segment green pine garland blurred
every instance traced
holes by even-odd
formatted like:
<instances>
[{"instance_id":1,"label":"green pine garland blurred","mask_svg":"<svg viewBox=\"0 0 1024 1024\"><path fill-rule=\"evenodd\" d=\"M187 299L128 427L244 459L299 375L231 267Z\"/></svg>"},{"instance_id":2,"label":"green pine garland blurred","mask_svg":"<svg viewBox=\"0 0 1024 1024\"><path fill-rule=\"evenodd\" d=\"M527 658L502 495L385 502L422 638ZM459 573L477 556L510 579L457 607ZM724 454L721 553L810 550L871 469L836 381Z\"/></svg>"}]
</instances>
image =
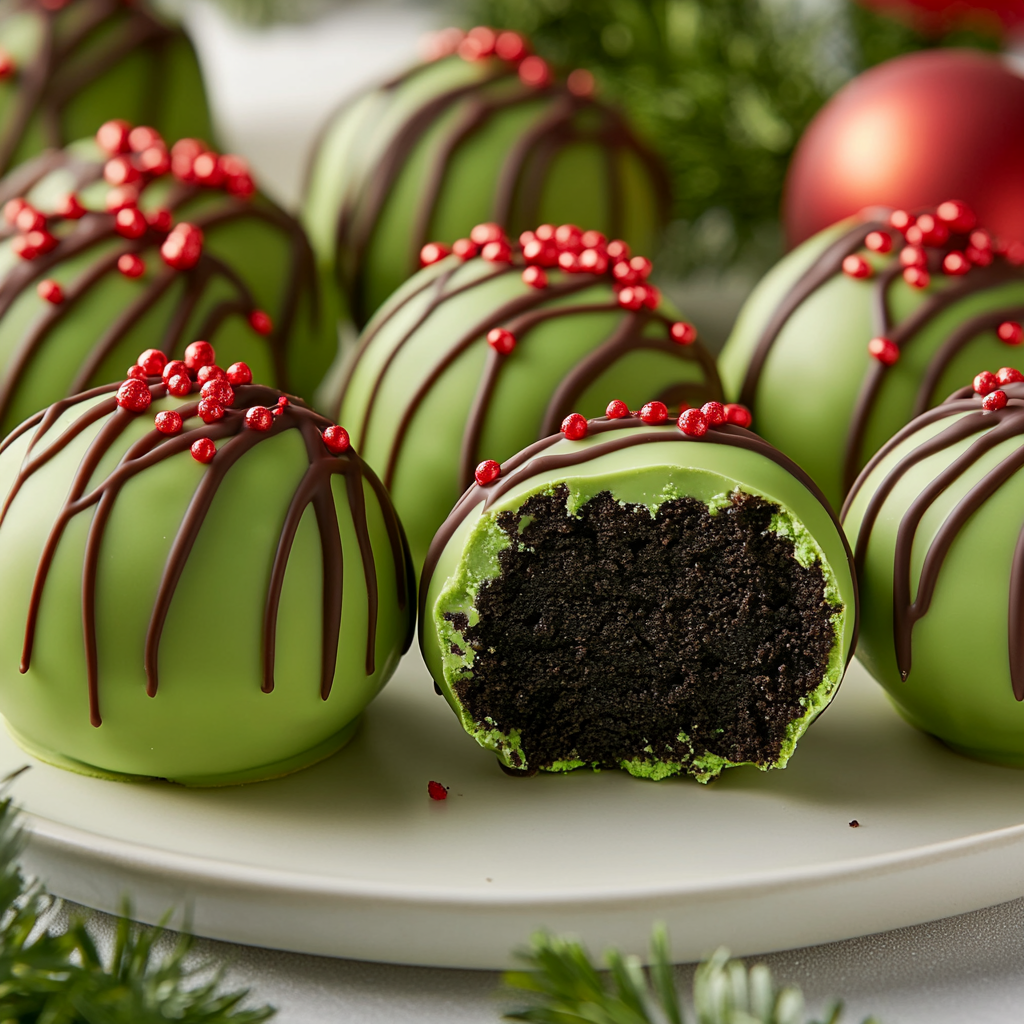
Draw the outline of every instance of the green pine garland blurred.
<instances>
[{"instance_id":1,"label":"green pine garland blurred","mask_svg":"<svg viewBox=\"0 0 1024 1024\"><path fill-rule=\"evenodd\" d=\"M453 14L462 25L482 24L518 30L529 36L536 50L561 69L584 66L596 74L602 94L623 105L670 166L675 192L675 222L658 261L660 272L679 277L700 266L725 268L740 263L758 273L782 252L778 213L785 172L794 147L806 125L831 94L860 70L900 54L936 45L975 45L995 49L998 40L961 31L935 40L846 0L809 3L805 0L456 0Z\"/></svg>"}]
</instances>

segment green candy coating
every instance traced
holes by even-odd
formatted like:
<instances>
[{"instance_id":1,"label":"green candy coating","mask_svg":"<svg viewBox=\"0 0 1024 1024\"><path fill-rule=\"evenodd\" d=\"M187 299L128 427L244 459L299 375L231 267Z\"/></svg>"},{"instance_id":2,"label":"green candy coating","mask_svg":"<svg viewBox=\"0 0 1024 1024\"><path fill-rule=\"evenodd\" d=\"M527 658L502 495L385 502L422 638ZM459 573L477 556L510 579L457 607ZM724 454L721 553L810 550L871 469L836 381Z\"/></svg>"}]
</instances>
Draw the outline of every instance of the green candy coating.
<instances>
[{"instance_id":1,"label":"green candy coating","mask_svg":"<svg viewBox=\"0 0 1024 1024\"><path fill-rule=\"evenodd\" d=\"M163 409L183 410L189 399L157 398L144 413L108 412L82 431L10 493L28 454L39 455L82 415L97 406L115 407L110 392L74 400L39 437L35 425L10 437L0 455L0 494L9 505L0 527L0 576L4 581L0 627L0 708L18 742L48 762L107 777L158 777L198 786L229 784L280 775L327 756L353 736L361 712L392 673L411 635L413 612L407 555L385 493L353 451L335 459L314 434L321 452L310 455L294 416L315 417L292 404L270 432L258 436L240 424L245 408L228 410L238 429L226 439L196 419L187 420L180 450L159 459L128 479L113 502L99 549L95 590L96 710L102 724L93 726L85 645L83 560L97 505L88 505L68 519L43 586L28 672L19 673L31 599L42 552L89 446L116 416L130 418L127 429L112 441L89 480L88 489L101 487L132 446L151 434L164 446L178 440L156 435L152 417ZM302 512L287 559L277 616L273 687L268 693L261 645L272 570L287 512L313 464L352 472L365 509L366 558L361 550L359 516L347 490L348 476L328 476L344 563L337 584L341 592L340 639L326 700L322 695L322 646L327 558L313 505ZM253 444L225 471L182 569L157 648L158 687L148 696L144 646L160 583L173 562L172 547L204 481L237 444ZM210 466L190 456L188 430L222 439ZM372 671L367 668L369 578L378 595ZM267 389L240 389L269 404Z\"/></svg>"},{"instance_id":2,"label":"green candy coating","mask_svg":"<svg viewBox=\"0 0 1024 1024\"><path fill-rule=\"evenodd\" d=\"M114 118L149 125L170 138L193 136L209 140L213 134L202 77L194 49L185 33L142 3L111 3L106 0L73 0L53 10L34 0L6 0L0 7L0 50L13 62L13 73L0 80L0 174L50 148L57 148L95 132L101 124Z\"/></svg>"},{"instance_id":3,"label":"green candy coating","mask_svg":"<svg viewBox=\"0 0 1024 1024\"><path fill-rule=\"evenodd\" d=\"M668 325L677 317L665 302L655 311L628 312L617 305L615 291L608 277L548 271L549 287L540 290L523 283L520 266L495 265L479 258L463 262L454 256L421 271L391 298L363 333L341 387L321 392L322 403L350 432L355 445L388 486L406 530L416 566L421 564L431 540L483 459L503 461L537 439L557 430L564 416L575 410L585 416L602 415L610 397L620 398L635 410L653 398L696 405L722 396L713 360L699 343L680 345L669 338ZM518 332L514 350L501 360L490 391L487 374L497 358L485 339L491 328L509 326ZM576 373L583 373L578 389L560 390ZM625 343L606 359L600 353L618 340Z\"/></svg>"},{"instance_id":4,"label":"green candy coating","mask_svg":"<svg viewBox=\"0 0 1024 1024\"><path fill-rule=\"evenodd\" d=\"M215 345L223 367L240 360L251 367L254 377L309 399L338 352L331 291L318 282L311 250L298 222L261 195L239 200L221 188L181 187L170 173L149 181L142 190L138 208L148 214L162 208L170 209L174 223L195 223L203 229L203 254L192 269L172 270L159 255L165 232L150 228L139 240L119 236L105 205L110 188L102 178L104 155L92 140L82 140L57 153L44 154L0 182L0 203L19 196L47 215L73 190L89 213L77 220L50 216L47 228L58 240L57 247L29 262L15 253L12 226L4 224L0 244L0 431L5 433L32 413L60 398L122 376L143 350L154 346L179 359L190 342L202 338ZM134 252L146 267L140 277L127 277L117 269L118 256ZM53 306L38 295L37 284L49 278L62 287L65 301ZM266 337L248 322L256 309L268 313L273 329Z\"/></svg>"},{"instance_id":5,"label":"green candy coating","mask_svg":"<svg viewBox=\"0 0 1024 1024\"><path fill-rule=\"evenodd\" d=\"M937 405L984 365L999 366L1013 361L1012 352L995 333L999 321L1024 317L1024 269L998 256L990 266L975 266L963 277L945 275L939 266L943 252L968 241L957 235L941 248L930 248L931 282L924 290L909 286L900 274L901 234L882 221L848 220L821 232L794 250L766 275L746 303L718 360L726 395L751 407L756 431L806 469L837 509L859 470L896 431L923 410ZM900 338L900 356L895 365L885 368L869 354L868 343L875 335ZM775 336L760 373L752 369L755 353L782 309L801 296ZM859 253L873 269L867 279L852 278L841 271L842 253ZM870 252L861 243L872 227L887 231L895 243L889 254ZM880 374L880 386L862 415L857 404L868 381ZM973 321L976 325L948 359L943 354L944 345ZM887 317L880 318L879 291L887 281ZM821 285L807 292L805 282L821 271Z\"/></svg>"},{"instance_id":6,"label":"green candy coating","mask_svg":"<svg viewBox=\"0 0 1024 1024\"><path fill-rule=\"evenodd\" d=\"M793 555L801 565L819 564L826 581L826 600L837 608L833 620L836 638L822 682L806 698L805 713L790 723L778 759L759 768L784 767L807 727L831 700L841 680L856 636L857 594L850 554L841 530L822 500L784 464L758 450L709 442L688 444L675 427L652 427L639 424L609 433L591 434L576 442L561 438L517 458L505 491L488 500L486 487L470 490L437 536L421 585L420 643L426 663L436 683L470 735L508 766L521 768L517 739L492 723L474 721L457 696L453 685L472 675L472 654L453 628L452 617L467 616L471 625L480 617L474 603L482 585L500 574L499 553L510 542L496 522L501 512L519 510L533 495L551 493L560 485L568 487L567 515L600 492L608 491L616 501L648 506L652 515L663 502L682 496L694 497L713 508L726 504L735 490L764 498L780 507L773 528L794 543ZM645 437L665 437L664 443L640 443L596 454L570 466L545 467L545 462L580 453L613 439ZM680 772L680 763L649 758L623 762L619 766L637 777L660 779ZM703 783L737 763L707 751L694 759L686 769ZM582 762L568 761L548 770L559 771L581 766Z\"/></svg>"},{"instance_id":7,"label":"green candy coating","mask_svg":"<svg viewBox=\"0 0 1024 1024\"><path fill-rule=\"evenodd\" d=\"M857 550L863 613L857 654L906 720L968 756L1008 766L1024 767L1024 705L1015 698L1011 669L1018 626L1007 611L1022 581L1013 579L1013 564L1024 521L1024 475L1017 471L979 502L967 497L1004 461L1022 453L1021 426L976 458L977 446L987 444L1004 415L985 414L984 427L896 471L901 461L925 455L925 445L943 432L980 415L978 403L950 401L951 414L935 421L915 420L880 452L857 482L844 515L844 527ZM897 537L912 505L961 459L962 472L926 501L926 510L912 536L908 578L911 596L917 600L925 557L964 499L970 501L970 514L957 530L939 566L931 602L909 631L911 657L907 679L901 678L895 639L899 625L894 628ZM870 527L865 524L865 513L885 480L896 480Z\"/></svg>"},{"instance_id":8,"label":"green candy coating","mask_svg":"<svg viewBox=\"0 0 1024 1024\"><path fill-rule=\"evenodd\" d=\"M575 96L561 83L535 89L520 82L514 64L492 57L472 62L453 56L417 66L393 81L370 90L344 105L324 130L310 168L303 218L320 262L337 281L348 303L348 315L359 329L392 292L418 269L420 247L433 240L449 245L482 222L499 222L512 237L543 222L582 224L626 240L636 251L651 252L668 217L668 184L662 165L634 134L620 114L599 101Z\"/></svg>"}]
</instances>

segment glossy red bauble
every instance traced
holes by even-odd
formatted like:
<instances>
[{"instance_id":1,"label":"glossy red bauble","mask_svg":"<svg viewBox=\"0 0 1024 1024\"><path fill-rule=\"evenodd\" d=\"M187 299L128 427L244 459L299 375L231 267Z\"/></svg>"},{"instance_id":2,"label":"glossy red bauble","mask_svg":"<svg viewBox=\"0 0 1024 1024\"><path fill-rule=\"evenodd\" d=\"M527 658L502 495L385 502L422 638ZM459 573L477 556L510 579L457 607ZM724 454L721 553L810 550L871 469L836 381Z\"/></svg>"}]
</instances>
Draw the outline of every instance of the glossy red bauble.
<instances>
[{"instance_id":1,"label":"glossy red bauble","mask_svg":"<svg viewBox=\"0 0 1024 1024\"><path fill-rule=\"evenodd\" d=\"M247 410L245 417L245 426L249 429L261 432L270 430L273 424L273 415L269 409L263 406L254 406Z\"/></svg>"},{"instance_id":2,"label":"glossy red bauble","mask_svg":"<svg viewBox=\"0 0 1024 1024\"><path fill-rule=\"evenodd\" d=\"M565 417L561 424L561 431L566 438L570 440L578 440L583 438L587 434L588 426L587 419L580 414L574 412Z\"/></svg>"},{"instance_id":3,"label":"glossy red bauble","mask_svg":"<svg viewBox=\"0 0 1024 1024\"><path fill-rule=\"evenodd\" d=\"M148 386L140 380L130 378L120 385L116 394L116 401L119 406L133 412L141 412L150 406L152 398Z\"/></svg>"},{"instance_id":4,"label":"glossy red bauble","mask_svg":"<svg viewBox=\"0 0 1024 1024\"><path fill-rule=\"evenodd\" d=\"M1024 80L998 57L968 50L940 49L915 53L880 64L855 78L819 112L798 144L788 174L782 208L788 242L793 246L831 224L871 206L880 205L916 211L955 200L964 201L979 221L1001 237L1024 240L1024 197L1019 168L1024 165Z\"/></svg>"},{"instance_id":5,"label":"glossy red bauble","mask_svg":"<svg viewBox=\"0 0 1024 1024\"><path fill-rule=\"evenodd\" d=\"M335 454L341 454L349 448L350 444L350 438L348 433L342 426L334 425L324 429L323 434L324 442L329 451Z\"/></svg>"}]
</instances>

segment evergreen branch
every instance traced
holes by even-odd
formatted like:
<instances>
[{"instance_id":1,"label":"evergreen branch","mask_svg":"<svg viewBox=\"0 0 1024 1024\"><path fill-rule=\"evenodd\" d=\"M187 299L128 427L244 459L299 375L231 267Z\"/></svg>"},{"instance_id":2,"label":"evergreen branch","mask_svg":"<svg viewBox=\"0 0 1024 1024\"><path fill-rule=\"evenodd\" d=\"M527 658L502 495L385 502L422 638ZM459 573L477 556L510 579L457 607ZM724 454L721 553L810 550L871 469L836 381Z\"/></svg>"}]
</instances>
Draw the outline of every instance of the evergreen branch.
<instances>
[{"instance_id":1,"label":"evergreen branch","mask_svg":"<svg viewBox=\"0 0 1024 1024\"><path fill-rule=\"evenodd\" d=\"M506 1018L536 1024L764 1024L839 1024L843 1006L839 1001L828 1004L821 1020L807 1021L803 993L796 986L777 987L769 969L762 963L747 969L741 960L732 960L727 950L720 949L695 970L692 995L692 1017L685 1012L675 984L667 933L663 925L656 925L651 940L651 965L645 971L637 958L612 949L604 955L605 973L599 971L582 945L574 940L542 933L535 935L529 949L517 955L529 969L505 974L505 986L527 996L527 1005L507 1012ZM862 1024L879 1024L872 1016Z\"/></svg>"}]
</instances>

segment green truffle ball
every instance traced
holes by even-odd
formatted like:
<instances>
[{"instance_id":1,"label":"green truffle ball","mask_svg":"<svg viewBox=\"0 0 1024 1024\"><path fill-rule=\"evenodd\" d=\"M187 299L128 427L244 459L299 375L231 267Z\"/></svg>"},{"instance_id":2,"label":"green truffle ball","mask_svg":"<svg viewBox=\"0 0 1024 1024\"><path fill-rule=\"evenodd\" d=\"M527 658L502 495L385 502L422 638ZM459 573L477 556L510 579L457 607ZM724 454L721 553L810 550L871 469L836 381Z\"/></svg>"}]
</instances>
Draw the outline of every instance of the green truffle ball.
<instances>
[{"instance_id":1,"label":"green truffle ball","mask_svg":"<svg viewBox=\"0 0 1024 1024\"><path fill-rule=\"evenodd\" d=\"M900 428L915 416L941 402L980 366L1008 361L1010 351L996 333L1001 323L1024 318L1024 270L1015 250L997 252L986 232L971 229L971 215L956 220L963 204L944 204L918 220L933 230L926 236L912 217L903 222L906 235L891 224L888 214L877 211L819 233L784 258L760 283L744 307L718 362L727 394L751 408L756 429L812 475L836 509L867 460Z\"/></svg>"},{"instance_id":2,"label":"green truffle ball","mask_svg":"<svg viewBox=\"0 0 1024 1024\"><path fill-rule=\"evenodd\" d=\"M833 697L853 647L858 605L850 553L839 524L810 480L794 464L749 431L729 424L712 425L703 436L688 436L673 422L648 426L628 416L590 420L583 438L547 437L507 462L496 479L468 490L433 542L421 580L420 641L430 673L468 732L512 772L563 771L584 766L621 768L638 777L660 779L684 771L705 782L738 763L783 768L804 731Z\"/></svg>"},{"instance_id":3,"label":"green truffle ball","mask_svg":"<svg viewBox=\"0 0 1024 1024\"><path fill-rule=\"evenodd\" d=\"M434 240L450 245L481 222L495 221L512 235L546 221L583 223L626 241L640 251L651 253L669 214L668 179L657 157L641 142L621 114L588 94L593 79L571 79L575 92L566 83L553 81L539 57L506 59L463 47L461 55L439 56L348 102L326 127L312 162L303 216L319 260L337 280L356 328L361 328L385 299L418 269L421 246Z\"/></svg>"},{"instance_id":4,"label":"green truffle ball","mask_svg":"<svg viewBox=\"0 0 1024 1024\"><path fill-rule=\"evenodd\" d=\"M400 526L381 483L352 450L321 434L331 423L275 389L239 383L220 419L208 424L197 418L199 384L193 380L191 397L171 397L158 376L101 387L57 403L25 422L4 441L0 457L0 573L4 581L0 627L0 710L17 742L41 759L79 772L107 777L156 777L196 786L231 784L286 774L329 755L351 738L364 708L392 673L412 636L414 587Z\"/></svg>"},{"instance_id":5,"label":"green truffle ball","mask_svg":"<svg viewBox=\"0 0 1024 1024\"><path fill-rule=\"evenodd\" d=\"M858 655L906 720L964 754L995 763L1024 768L1024 539L1024 383L1001 385L1008 402L987 412L971 388L963 388L943 404L912 421L881 449L856 481L844 511L844 525L853 544L864 605Z\"/></svg>"},{"instance_id":6,"label":"green truffle ball","mask_svg":"<svg viewBox=\"0 0 1024 1024\"><path fill-rule=\"evenodd\" d=\"M335 318L328 290L320 287L311 250L298 221L256 193L243 160L207 152L191 139L167 148L143 129L138 151L109 154L91 139L38 157L0 181L0 201L6 214L0 229L0 431L5 432L42 406L91 386L123 377L137 354L152 345L177 358L194 339L214 342L225 365L244 360L257 378L309 399L337 353ZM147 159L162 161L151 171L139 171Z\"/></svg>"},{"instance_id":7,"label":"green truffle ball","mask_svg":"<svg viewBox=\"0 0 1024 1024\"><path fill-rule=\"evenodd\" d=\"M430 541L483 460L503 461L527 445L558 430L564 417L574 411L586 416L603 414L610 394L637 408L654 398L674 407L720 399L721 391L713 360L689 327L682 343L673 336L674 311L651 290L644 292L656 308L624 309L611 273L568 273L550 268L544 288L526 284L521 254L504 262L450 257L417 273L380 311L362 335L340 389L324 396L323 403L352 434L354 443L388 486L406 529L415 563L420 566Z\"/></svg>"},{"instance_id":8,"label":"green truffle ball","mask_svg":"<svg viewBox=\"0 0 1024 1024\"><path fill-rule=\"evenodd\" d=\"M49 148L58 148L96 131L101 124L113 118L149 125L171 138L189 136L211 139L212 131L202 78L194 50L186 35L143 2L122 3L105 0L73 0L61 3L13 0L0 8L0 174Z\"/></svg>"}]
</instances>

